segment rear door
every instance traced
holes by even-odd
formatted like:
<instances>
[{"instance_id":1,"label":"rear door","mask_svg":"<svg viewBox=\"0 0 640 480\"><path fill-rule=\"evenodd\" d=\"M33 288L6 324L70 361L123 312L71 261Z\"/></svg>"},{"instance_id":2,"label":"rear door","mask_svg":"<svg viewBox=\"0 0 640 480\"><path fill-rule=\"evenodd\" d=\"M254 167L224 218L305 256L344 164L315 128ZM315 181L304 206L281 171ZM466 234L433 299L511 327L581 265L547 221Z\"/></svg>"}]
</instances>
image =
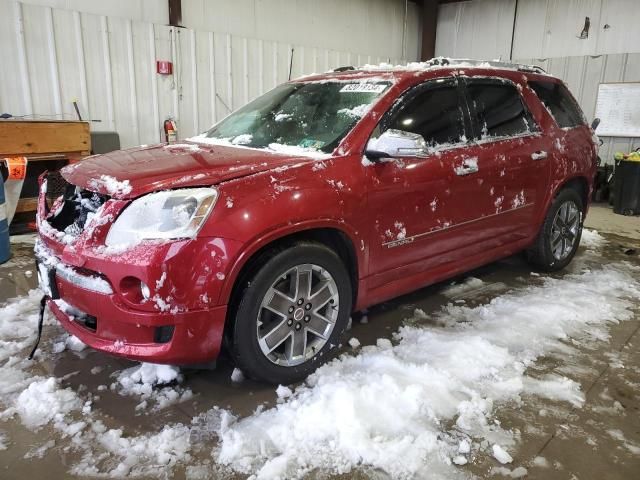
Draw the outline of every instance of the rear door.
<instances>
[{"instance_id":1,"label":"rear door","mask_svg":"<svg viewBox=\"0 0 640 480\"><path fill-rule=\"evenodd\" d=\"M560 177L574 174L584 168L585 163L594 169L595 165L596 149L590 128L578 104L564 84L556 80L530 80L528 84L547 109L557 126L550 134L553 142L554 162L559 166L557 174Z\"/></svg>"},{"instance_id":2,"label":"rear door","mask_svg":"<svg viewBox=\"0 0 640 480\"><path fill-rule=\"evenodd\" d=\"M544 202L549 183L550 159L552 140L542 134L521 95L522 86L503 78L483 77L464 77L463 81L473 127L473 145L470 149L470 155L477 157L480 168L477 179L478 186L473 199L487 215L485 221L476 223L473 233L478 242L486 241L482 246L478 245L478 249L510 243L530 236L536 227L535 222L537 208Z\"/></svg>"}]
</instances>

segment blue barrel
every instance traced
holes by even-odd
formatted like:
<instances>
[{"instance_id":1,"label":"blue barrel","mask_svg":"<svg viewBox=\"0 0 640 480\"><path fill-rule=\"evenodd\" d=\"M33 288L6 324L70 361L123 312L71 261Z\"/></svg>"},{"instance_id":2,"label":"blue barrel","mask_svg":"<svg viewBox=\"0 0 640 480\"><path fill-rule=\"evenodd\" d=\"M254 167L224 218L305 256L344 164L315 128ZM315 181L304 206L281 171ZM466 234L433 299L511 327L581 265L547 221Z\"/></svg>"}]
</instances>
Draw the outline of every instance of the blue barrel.
<instances>
[{"instance_id":1,"label":"blue barrel","mask_svg":"<svg viewBox=\"0 0 640 480\"><path fill-rule=\"evenodd\" d=\"M7 217L7 209L5 195L4 182L1 174L0 177L0 263L6 262L10 256L10 244L9 229Z\"/></svg>"}]
</instances>

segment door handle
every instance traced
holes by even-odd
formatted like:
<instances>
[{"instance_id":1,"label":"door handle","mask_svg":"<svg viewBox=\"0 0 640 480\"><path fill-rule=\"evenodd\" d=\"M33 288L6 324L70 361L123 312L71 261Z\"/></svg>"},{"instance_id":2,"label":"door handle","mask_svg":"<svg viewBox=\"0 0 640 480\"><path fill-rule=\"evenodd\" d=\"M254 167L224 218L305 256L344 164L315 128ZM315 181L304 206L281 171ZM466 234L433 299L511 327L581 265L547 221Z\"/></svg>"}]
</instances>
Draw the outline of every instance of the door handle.
<instances>
[{"instance_id":1,"label":"door handle","mask_svg":"<svg viewBox=\"0 0 640 480\"><path fill-rule=\"evenodd\" d=\"M456 175L461 176L467 175L478 172L479 169L477 163L477 158L467 159L463 161L461 165L456 167L455 170Z\"/></svg>"},{"instance_id":2,"label":"door handle","mask_svg":"<svg viewBox=\"0 0 640 480\"><path fill-rule=\"evenodd\" d=\"M532 160L541 160L547 158L548 155L546 151L544 151L540 150L540 151L533 152L531 155Z\"/></svg>"}]
</instances>

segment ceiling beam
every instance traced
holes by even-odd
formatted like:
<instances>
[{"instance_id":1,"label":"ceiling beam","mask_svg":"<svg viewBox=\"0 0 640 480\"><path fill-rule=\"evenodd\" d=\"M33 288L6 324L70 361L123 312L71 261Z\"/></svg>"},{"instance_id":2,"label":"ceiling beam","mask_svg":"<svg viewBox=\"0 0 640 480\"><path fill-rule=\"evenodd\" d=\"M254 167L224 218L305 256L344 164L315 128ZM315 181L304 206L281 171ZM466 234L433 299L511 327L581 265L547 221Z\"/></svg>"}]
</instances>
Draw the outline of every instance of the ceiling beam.
<instances>
[{"instance_id":1,"label":"ceiling beam","mask_svg":"<svg viewBox=\"0 0 640 480\"><path fill-rule=\"evenodd\" d=\"M182 27L182 4L181 0L168 0L169 12L169 26Z\"/></svg>"}]
</instances>

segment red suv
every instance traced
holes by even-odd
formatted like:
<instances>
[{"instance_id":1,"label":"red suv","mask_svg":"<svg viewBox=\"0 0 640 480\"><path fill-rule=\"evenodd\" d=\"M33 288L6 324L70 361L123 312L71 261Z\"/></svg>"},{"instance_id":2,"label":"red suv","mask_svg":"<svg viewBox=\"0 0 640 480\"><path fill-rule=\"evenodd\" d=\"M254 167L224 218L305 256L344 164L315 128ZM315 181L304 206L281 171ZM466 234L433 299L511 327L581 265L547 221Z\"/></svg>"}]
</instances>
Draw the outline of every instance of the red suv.
<instances>
[{"instance_id":1,"label":"red suv","mask_svg":"<svg viewBox=\"0 0 640 480\"><path fill-rule=\"evenodd\" d=\"M349 70L307 77L283 84L228 116L205 133L179 144L140 147L92 157L62 170L67 192L48 205L46 175L41 178L36 252L41 286L50 296L49 306L64 327L94 349L136 360L182 365L214 362L224 344L239 368L252 377L277 384L300 380L331 356L353 312L521 251L541 270L558 270L570 262L578 246L596 167L595 136L565 84L534 66L437 60L404 68Z\"/></svg>"}]
</instances>

